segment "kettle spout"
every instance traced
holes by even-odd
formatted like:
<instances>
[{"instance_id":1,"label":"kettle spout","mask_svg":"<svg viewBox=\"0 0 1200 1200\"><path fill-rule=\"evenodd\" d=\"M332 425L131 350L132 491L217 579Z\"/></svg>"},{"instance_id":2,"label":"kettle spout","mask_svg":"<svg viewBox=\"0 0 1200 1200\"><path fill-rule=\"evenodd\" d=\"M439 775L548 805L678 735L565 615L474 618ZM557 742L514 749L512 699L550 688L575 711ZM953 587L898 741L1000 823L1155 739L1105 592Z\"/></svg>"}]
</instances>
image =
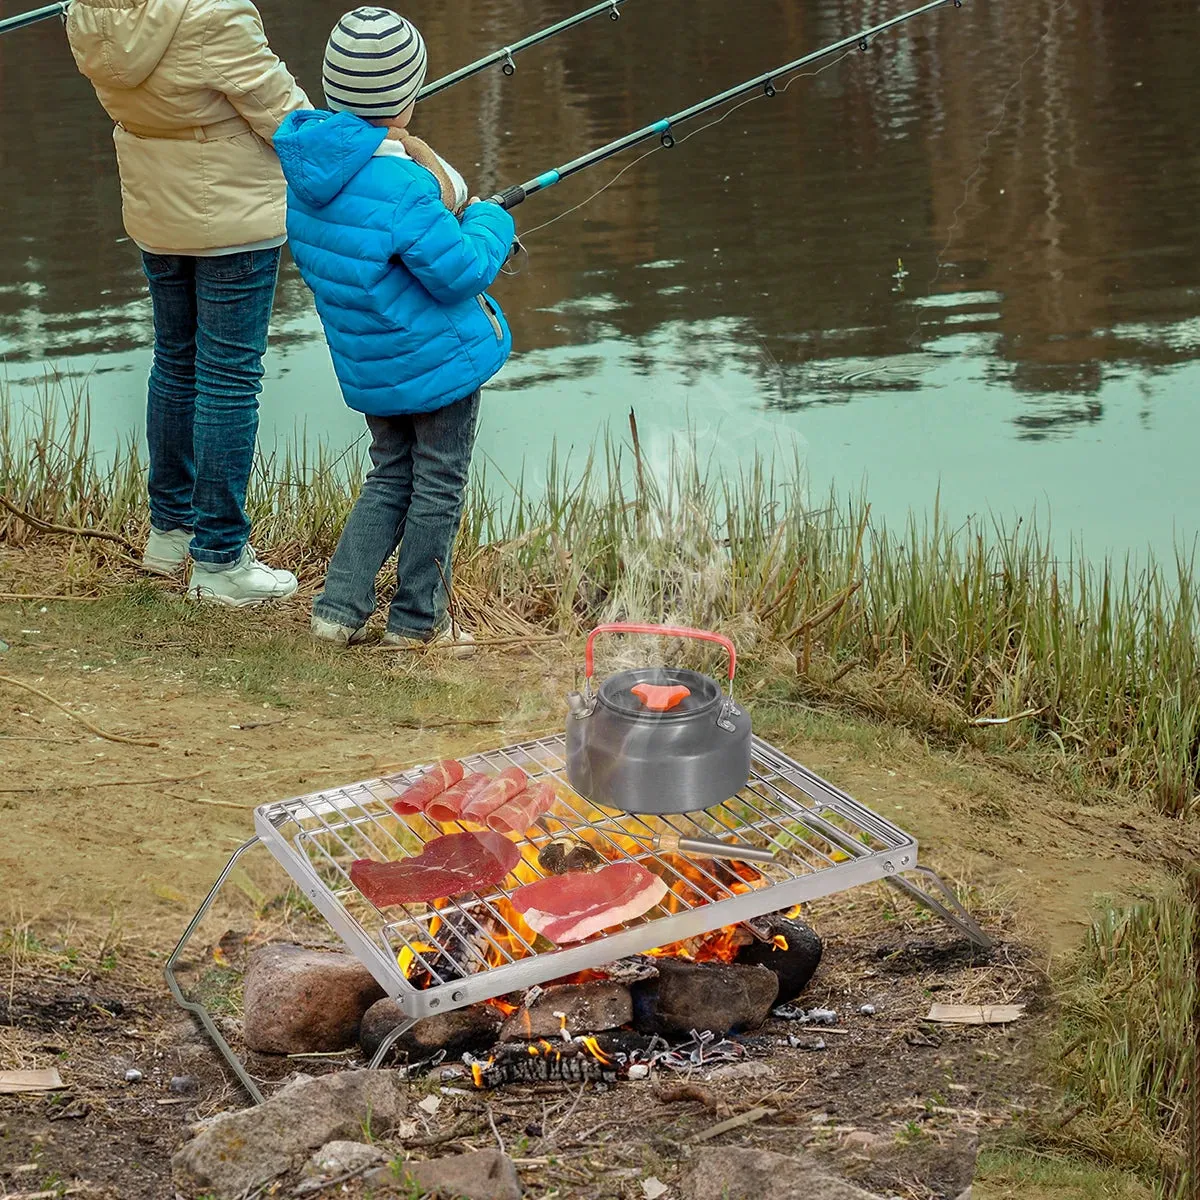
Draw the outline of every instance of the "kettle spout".
<instances>
[{"instance_id":1,"label":"kettle spout","mask_svg":"<svg viewBox=\"0 0 1200 1200\"><path fill-rule=\"evenodd\" d=\"M566 698L569 711L575 719L584 719L591 714L592 708L578 691L569 692Z\"/></svg>"}]
</instances>

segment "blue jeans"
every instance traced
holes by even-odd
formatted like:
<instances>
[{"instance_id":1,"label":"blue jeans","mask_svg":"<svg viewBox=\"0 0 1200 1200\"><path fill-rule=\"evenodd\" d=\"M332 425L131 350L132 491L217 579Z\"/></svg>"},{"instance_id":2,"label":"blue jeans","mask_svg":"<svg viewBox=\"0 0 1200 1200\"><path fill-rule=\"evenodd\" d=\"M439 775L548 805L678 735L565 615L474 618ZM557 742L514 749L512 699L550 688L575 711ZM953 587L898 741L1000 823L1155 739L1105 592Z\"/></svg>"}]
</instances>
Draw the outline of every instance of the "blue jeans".
<instances>
[{"instance_id":1,"label":"blue jeans","mask_svg":"<svg viewBox=\"0 0 1200 1200\"><path fill-rule=\"evenodd\" d=\"M389 633L428 640L445 626L453 544L459 527L480 402L479 392L432 413L366 418L373 440L369 453L373 466L344 528L328 569L322 593L314 600L313 615L357 630L367 623L376 606L375 580L385 561L399 545L396 588L390 604L387 625Z\"/></svg>"},{"instance_id":2,"label":"blue jeans","mask_svg":"<svg viewBox=\"0 0 1200 1200\"><path fill-rule=\"evenodd\" d=\"M190 553L197 562L219 565L236 562L247 542L251 526L244 507L255 446L263 364L280 256L279 248L206 257L142 254L153 307L155 342L148 392L149 494L151 524L160 531L194 530Z\"/></svg>"}]
</instances>

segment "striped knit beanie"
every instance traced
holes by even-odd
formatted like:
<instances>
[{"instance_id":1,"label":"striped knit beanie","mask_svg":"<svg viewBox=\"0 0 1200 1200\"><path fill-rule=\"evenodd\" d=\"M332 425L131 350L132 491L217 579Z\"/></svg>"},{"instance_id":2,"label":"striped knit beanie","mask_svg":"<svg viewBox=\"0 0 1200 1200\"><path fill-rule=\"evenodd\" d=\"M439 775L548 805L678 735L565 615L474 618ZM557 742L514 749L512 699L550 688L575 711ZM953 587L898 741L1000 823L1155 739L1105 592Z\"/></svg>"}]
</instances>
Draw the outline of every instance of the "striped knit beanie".
<instances>
[{"instance_id":1,"label":"striped knit beanie","mask_svg":"<svg viewBox=\"0 0 1200 1200\"><path fill-rule=\"evenodd\" d=\"M427 60L425 44L416 27L390 9L364 6L345 14L331 32L325 52L322 81L328 107L332 110L349 112L369 120L397 116L415 101L425 79Z\"/></svg>"}]
</instances>

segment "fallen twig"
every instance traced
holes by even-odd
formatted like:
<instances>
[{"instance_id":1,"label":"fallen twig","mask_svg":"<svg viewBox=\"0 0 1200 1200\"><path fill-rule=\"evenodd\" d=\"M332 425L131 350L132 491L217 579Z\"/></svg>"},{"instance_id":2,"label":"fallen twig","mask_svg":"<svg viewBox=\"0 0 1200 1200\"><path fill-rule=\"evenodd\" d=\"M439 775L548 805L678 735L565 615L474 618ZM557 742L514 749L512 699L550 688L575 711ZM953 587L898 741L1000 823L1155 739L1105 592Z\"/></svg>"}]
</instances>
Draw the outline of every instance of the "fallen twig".
<instances>
[{"instance_id":1,"label":"fallen twig","mask_svg":"<svg viewBox=\"0 0 1200 1200\"><path fill-rule=\"evenodd\" d=\"M96 726L83 717L75 713L62 703L45 692L29 684L6 675L0 675L0 683L6 683L33 694L58 708L95 735L111 742L154 748L159 746L158 742L145 739L132 738L108 732Z\"/></svg>"},{"instance_id":2,"label":"fallen twig","mask_svg":"<svg viewBox=\"0 0 1200 1200\"><path fill-rule=\"evenodd\" d=\"M135 546L121 535L106 531L59 525L45 521L20 508L5 496L0 495L0 507L40 532L68 536L77 536L110 542L122 547L132 555L137 552Z\"/></svg>"},{"instance_id":3,"label":"fallen twig","mask_svg":"<svg viewBox=\"0 0 1200 1200\"><path fill-rule=\"evenodd\" d=\"M754 1108L708 1128L695 1135L692 1140L697 1143L709 1140L721 1134L761 1120L769 1116L775 1115L776 1110L767 1108Z\"/></svg>"},{"instance_id":4,"label":"fallen twig","mask_svg":"<svg viewBox=\"0 0 1200 1200\"><path fill-rule=\"evenodd\" d=\"M61 601L90 602L100 600L101 596L69 594L46 594L11 592L0 592L0 601L8 602L27 601L43 602L50 601Z\"/></svg>"},{"instance_id":5,"label":"fallen twig","mask_svg":"<svg viewBox=\"0 0 1200 1200\"><path fill-rule=\"evenodd\" d=\"M130 780L106 780L69 783L52 783L15 787L0 788L0 794L13 794L43 791L78 790L103 787L133 787L161 783L175 783L191 781L207 773L207 768L183 777L148 777Z\"/></svg>"},{"instance_id":6,"label":"fallen twig","mask_svg":"<svg viewBox=\"0 0 1200 1200\"><path fill-rule=\"evenodd\" d=\"M484 649L508 646L541 644L562 641L569 635L563 634L547 635L516 636L510 637L478 640L470 644L473 648ZM407 645L380 645L372 648L372 652L379 654L429 651L463 649L463 644L449 641L439 642L419 643Z\"/></svg>"},{"instance_id":7,"label":"fallen twig","mask_svg":"<svg viewBox=\"0 0 1200 1200\"><path fill-rule=\"evenodd\" d=\"M261 721L240 723L231 725L229 728L242 731L268 727L280 724L287 720L288 716L282 716L274 719Z\"/></svg>"},{"instance_id":8,"label":"fallen twig","mask_svg":"<svg viewBox=\"0 0 1200 1200\"><path fill-rule=\"evenodd\" d=\"M458 1123L449 1130L443 1133L429 1136L405 1139L405 1147L427 1148L474 1135L481 1132L486 1127L482 1121L467 1119Z\"/></svg>"},{"instance_id":9,"label":"fallen twig","mask_svg":"<svg viewBox=\"0 0 1200 1200\"><path fill-rule=\"evenodd\" d=\"M1031 708L1007 717L978 717L970 720L966 723L971 727L994 726L1005 725L1012 722L1040 715L1046 711L1046 706Z\"/></svg>"},{"instance_id":10,"label":"fallen twig","mask_svg":"<svg viewBox=\"0 0 1200 1200\"><path fill-rule=\"evenodd\" d=\"M666 1103L694 1101L699 1103L705 1108L714 1112L718 1106L717 1100L708 1089L696 1084L682 1083L661 1089L657 1094L660 1101Z\"/></svg>"}]
</instances>

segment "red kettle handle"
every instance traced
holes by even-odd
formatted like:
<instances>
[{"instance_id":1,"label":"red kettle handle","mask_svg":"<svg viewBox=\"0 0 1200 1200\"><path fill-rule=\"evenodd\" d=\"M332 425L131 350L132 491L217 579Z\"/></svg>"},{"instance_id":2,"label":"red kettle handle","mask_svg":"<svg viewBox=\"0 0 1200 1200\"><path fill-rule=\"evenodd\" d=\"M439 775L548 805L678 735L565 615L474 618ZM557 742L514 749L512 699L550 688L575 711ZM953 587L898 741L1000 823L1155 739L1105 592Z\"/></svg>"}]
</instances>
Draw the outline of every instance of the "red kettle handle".
<instances>
[{"instance_id":1,"label":"red kettle handle","mask_svg":"<svg viewBox=\"0 0 1200 1200\"><path fill-rule=\"evenodd\" d=\"M646 624L615 623L596 626L588 636L585 651L585 678L590 680L594 673L594 640L600 633L620 633L643 634L685 638L707 641L721 645L727 652L729 660L728 678L731 684L735 675L737 658L734 644L729 638L712 632L683 627Z\"/></svg>"}]
</instances>

